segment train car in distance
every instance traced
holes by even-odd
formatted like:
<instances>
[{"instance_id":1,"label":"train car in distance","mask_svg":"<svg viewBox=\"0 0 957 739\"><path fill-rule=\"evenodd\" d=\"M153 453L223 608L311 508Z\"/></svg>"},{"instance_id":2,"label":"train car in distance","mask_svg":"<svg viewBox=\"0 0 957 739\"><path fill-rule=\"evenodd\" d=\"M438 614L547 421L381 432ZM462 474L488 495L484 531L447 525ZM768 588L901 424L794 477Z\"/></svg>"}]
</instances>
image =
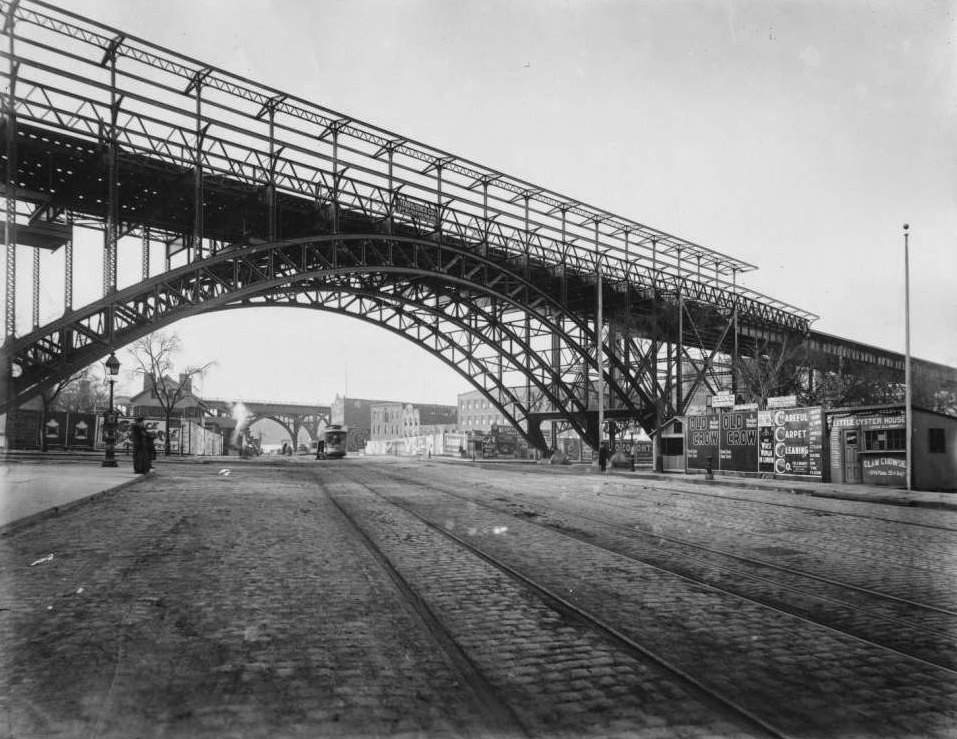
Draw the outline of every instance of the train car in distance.
<instances>
[{"instance_id":1,"label":"train car in distance","mask_svg":"<svg viewBox=\"0 0 957 739\"><path fill-rule=\"evenodd\" d=\"M326 428L322 433L323 449L317 457L329 459L337 459L346 456L346 447L348 435L348 429L340 425L334 424Z\"/></svg>"}]
</instances>

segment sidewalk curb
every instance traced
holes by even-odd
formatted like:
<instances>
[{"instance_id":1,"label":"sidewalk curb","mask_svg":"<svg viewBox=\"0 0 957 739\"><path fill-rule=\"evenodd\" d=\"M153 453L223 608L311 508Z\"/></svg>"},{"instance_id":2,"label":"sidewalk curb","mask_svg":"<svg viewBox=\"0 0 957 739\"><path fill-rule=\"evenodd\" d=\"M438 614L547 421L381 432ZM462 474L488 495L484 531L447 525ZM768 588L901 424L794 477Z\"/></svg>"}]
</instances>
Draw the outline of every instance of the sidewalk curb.
<instances>
[{"instance_id":1,"label":"sidewalk curb","mask_svg":"<svg viewBox=\"0 0 957 739\"><path fill-rule=\"evenodd\" d=\"M733 487L749 490L796 494L819 498L883 504L926 509L957 511L957 495L954 502L944 501L931 501L915 499L908 500L897 495L873 495L859 494L852 491L841 491L825 488L818 488L807 485L771 485L745 479L720 479L708 480L695 476L671 476L660 473L633 473L622 470L614 473L656 480L675 481L704 486Z\"/></svg>"},{"instance_id":2,"label":"sidewalk curb","mask_svg":"<svg viewBox=\"0 0 957 739\"><path fill-rule=\"evenodd\" d=\"M106 496L138 483L148 476L142 474L141 476L128 480L109 488L95 492L81 498L56 506L42 510L7 523L0 526L0 537L6 536L46 519L53 518L79 507L89 504Z\"/></svg>"},{"instance_id":3,"label":"sidewalk curb","mask_svg":"<svg viewBox=\"0 0 957 739\"><path fill-rule=\"evenodd\" d=\"M819 483L820 488L811 483L791 483L767 484L760 480L748 478L731 477L708 480L702 475L689 475L681 473L661 473L638 470L632 471L622 468L609 468L606 475L638 480L654 480L712 487L720 487L801 495L824 499L841 500L933 510L957 511L957 494L953 494L954 501L907 499L905 491L891 491L886 494L871 494L857 493L851 490L837 490L827 487L827 483ZM602 474L588 465L540 465L545 468L555 470L567 470L573 474ZM454 459L435 457L432 461L449 462L477 467L500 464L498 460L486 460ZM522 460L531 466L539 467L539 463Z\"/></svg>"}]
</instances>

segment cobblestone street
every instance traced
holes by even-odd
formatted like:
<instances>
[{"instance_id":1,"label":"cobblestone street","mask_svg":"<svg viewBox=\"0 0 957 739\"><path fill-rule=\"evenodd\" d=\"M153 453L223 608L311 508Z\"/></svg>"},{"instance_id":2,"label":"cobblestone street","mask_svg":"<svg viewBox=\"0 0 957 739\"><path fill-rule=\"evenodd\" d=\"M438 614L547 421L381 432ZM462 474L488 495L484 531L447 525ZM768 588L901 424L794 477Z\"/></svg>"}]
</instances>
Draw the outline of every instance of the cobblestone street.
<instances>
[{"instance_id":1,"label":"cobblestone street","mask_svg":"<svg viewBox=\"0 0 957 739\"><path fill-rule=\"evenodd\" d=\"M709 493L693 486L548 470L350 458L338 463L235 464L228 476L209 465L164 465L158 473L54 517L39 518L0 537L3 678L0 737L25 737L602 736L954 736L957 678L951 654L957 611L953 582L957 545L957 514L755 491Z\"/></svg>"},{"instance_id":2,"label":"cobblestone street","mask_svg":"<svg viewBox=\"0 0 957 739\"><path fill-rule=\"evenodd\" d=\"M38 524L3 541L3 660L6 665L1 730L4 736L304 736L430 732L454 734L485 725L465 687L457 682L441 652L418 624L359 541L338 522L335 510L312 486L282 471L262 469L228 477L187 469L187 475L164 473L65 516Z\"/></svg>"}]
</instances>

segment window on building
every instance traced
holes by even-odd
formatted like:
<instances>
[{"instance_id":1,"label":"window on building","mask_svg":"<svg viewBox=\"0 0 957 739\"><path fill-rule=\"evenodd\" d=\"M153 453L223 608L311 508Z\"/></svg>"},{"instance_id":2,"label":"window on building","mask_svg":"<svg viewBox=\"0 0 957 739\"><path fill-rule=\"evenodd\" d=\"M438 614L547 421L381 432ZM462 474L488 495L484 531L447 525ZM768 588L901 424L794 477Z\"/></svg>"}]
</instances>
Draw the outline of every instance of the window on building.
<instances>
[{"instance_id":1,"label":"window on building","mask_svg":"<svg viewBox=\"0 0 957 739\"><path fill-rule=\"evenodd\" d=\"M902 451L906 449L906 434L904 429L876 429L874 430L865 430L864 435L864 447L865 451Z\"/></svg>"},{"instance_id":2,"label":"window on building","mask_svg":"<svg viewBox=\"0 0 957 739\"><path fill-rule=\"evenodd\" d=\"M929 452L932 453L946 453L946 443L945 428L928 428Z\"/></svg>"}]
</instances>

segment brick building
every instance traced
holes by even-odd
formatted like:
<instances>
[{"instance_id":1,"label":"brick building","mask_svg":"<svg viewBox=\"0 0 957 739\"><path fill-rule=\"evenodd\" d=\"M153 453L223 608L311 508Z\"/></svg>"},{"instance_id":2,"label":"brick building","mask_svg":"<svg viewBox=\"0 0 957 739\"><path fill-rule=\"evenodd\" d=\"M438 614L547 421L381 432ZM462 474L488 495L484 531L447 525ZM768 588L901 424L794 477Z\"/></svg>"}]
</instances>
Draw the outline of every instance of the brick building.
<instances>
[{"instance_id":1,"label":"brick building","mask_svg":"<svg viewBox=\"0 0 957 739\"><path fill-rule=\"evenodd\" d=\"M205 409L200 398L193 393L191 377L181 374L178 382L165 376L159 381L168 388L171 396L175 391L177 387L183 386L182 397L174 405L171 411L171 417L193 419L202 418L205 414ZM143 389L128 399L129 415L133 417L140 416L151 418L164 418L166 413L155 392L152 385L152 380L149 376L143 375Z\"/></svg>"},{"instance_id":2,"label":"brick building","mask_svg":"<svg viewBox=\"0 0 957 739\"><path fill-rule=\"evenodd\" d=\"M411 437L420 435L454 431L457 427L457 406L432 404L426 405L393 402L373 403L371 410L371 440L385 440Z\"/></svg>"}]
</instances>

